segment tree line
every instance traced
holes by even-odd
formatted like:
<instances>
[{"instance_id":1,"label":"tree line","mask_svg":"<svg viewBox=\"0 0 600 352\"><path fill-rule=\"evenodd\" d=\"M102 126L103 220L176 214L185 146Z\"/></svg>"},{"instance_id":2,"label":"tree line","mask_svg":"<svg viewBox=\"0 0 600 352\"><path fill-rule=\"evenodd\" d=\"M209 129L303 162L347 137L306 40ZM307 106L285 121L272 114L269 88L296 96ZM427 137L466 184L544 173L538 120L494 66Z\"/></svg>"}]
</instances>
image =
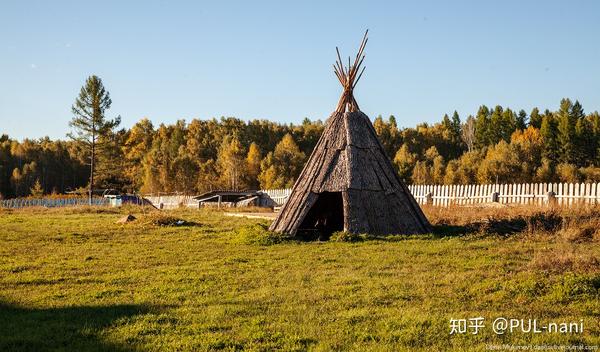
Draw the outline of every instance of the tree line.
<instances>
[{"instance_id":1,"label":"tree line","mask_svg":"<svg viewBox=\"0 0 600 352\"><path fill-rule=\"evenodd\" d=\"M75 191L86 194L86 189L147 193L172 192L194 194L213 189L263 189L291 187L324 129L323 121L306 119L300 124L285 124L264 120L245 121L232 117L186 120L155 126L149 119L141 119L131 129L119 128L120 117L110 119L105 116L112 102L99 77L93 76L87 80L73 106L72 130L68 140L28 139L17 141L5 135L0 136L0 195L5 198ZM535 182L600 182L600 114L596 111L586 114L580 102L564 98L558 111L534 109L530 112L513 110L499 105L492 108L482 105L475 115L469 115L463 122L458 113L443 116L440 122L432 124L423 123L413 128L398 128L395 116L374 118L373 124L385 150L405 182L415 184L457 184Z\"/></svg>"}]
</instances>

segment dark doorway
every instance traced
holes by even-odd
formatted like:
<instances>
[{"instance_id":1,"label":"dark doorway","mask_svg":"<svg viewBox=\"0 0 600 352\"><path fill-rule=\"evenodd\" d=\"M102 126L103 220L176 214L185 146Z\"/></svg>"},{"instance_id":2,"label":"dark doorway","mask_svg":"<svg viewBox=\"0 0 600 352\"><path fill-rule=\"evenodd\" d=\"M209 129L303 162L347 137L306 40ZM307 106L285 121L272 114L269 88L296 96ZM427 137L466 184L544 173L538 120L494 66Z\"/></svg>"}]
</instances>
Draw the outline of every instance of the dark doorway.
<instances>
[{"instance_id":1,"label":"dark doorway","mask_svg":"<svg viewBox=\"0 0 600 352\"><path fill-rule=\"evenodd\" d=\"M333 232L344 230L344 222L343 201L341 192L324 192L319 194L316 202L311 208L300 226L298 231L307 236L327 241Z\"/></svg>"}]
</instances>

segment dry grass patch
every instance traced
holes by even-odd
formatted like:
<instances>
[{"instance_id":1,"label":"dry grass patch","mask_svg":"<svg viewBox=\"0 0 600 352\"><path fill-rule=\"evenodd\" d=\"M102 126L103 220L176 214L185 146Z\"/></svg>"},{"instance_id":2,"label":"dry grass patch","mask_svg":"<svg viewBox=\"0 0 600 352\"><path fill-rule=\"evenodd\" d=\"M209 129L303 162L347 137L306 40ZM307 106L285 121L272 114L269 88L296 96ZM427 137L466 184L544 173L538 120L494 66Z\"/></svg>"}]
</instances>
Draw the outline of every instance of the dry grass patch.
<instances>
[{"instance_id":1,"label":"dry grass patch","mask_svg":"<svg viewBox=\"0 0 600 352\"><path fill-rule=\"evenodd\" d=\"M589 242L599 238L596 228L588 226L582 227L570 227L559 231L558 234L561 238L569 242L578 242L576 243L585 242Z\"/></svg>"},{"instance_id":2,"label":"dry grass patch","mask_svg":"<svg viewBox=\"0 0 600 352\"><path fill-rule=\"evenodd\" d=\"M463 234L490 234L503 235L522 234L531 238L540 237L555 237L573 242L597 241L600 237L600 207L588 206L571 207L523 206L489 207L482 206L478 207L466 207L454 206L445 208L424 206L424 210L432 225L439 228L450 226L454 227L455 232L459 232Z\"/></svg>"},{"instance_id":3,"label":"dry grass patch","mask_svg":"<svg viewBox=\"0 0 600 352\"><path fill-rule=\"evenodd\" d=\"M246 206L248 207L239 207L225 208L224 210L225 212L236 213L270 213L274 211L270 208L266 207L250 206Z\"/></svg>"},{"instance_id":4,"label":"dry grass patch","mask_svg":"<svg viewBox=\"0 0 600 352\"><path fill-rule=\"evenodd\" d=\"M529 269L540 270L555 273L573 272L584 273L591 273L600 272L600 261L596 254L582 248L569 246L546 250L536 251L531 261L528 266Z\"/></svg>"}]
</instances>

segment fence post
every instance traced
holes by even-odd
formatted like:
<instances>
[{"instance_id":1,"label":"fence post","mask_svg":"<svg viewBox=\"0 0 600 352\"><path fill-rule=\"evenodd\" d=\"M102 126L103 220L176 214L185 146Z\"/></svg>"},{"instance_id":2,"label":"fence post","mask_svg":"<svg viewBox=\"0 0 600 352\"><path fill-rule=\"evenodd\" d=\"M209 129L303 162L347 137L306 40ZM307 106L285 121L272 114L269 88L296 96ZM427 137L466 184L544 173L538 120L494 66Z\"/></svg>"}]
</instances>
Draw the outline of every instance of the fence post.
<instances>
[{"instance_id":1,"label":"fence post","mask_svg":"<svg viewBox=\"0 0 600 352\"><path fill-rule=\"evenodd\" d=\"M554 205L556 202L556 194L552 191L548 191L546 195L546 201L548 205Z\"/></svg>"},{"instance_id":2,"label":"fence post","mask_svg":"<svg viewBox=\"0 0 600 352\"><path fill-rule=\"evenodd\" d=\"M498 203L499 201L499 192L495 191L491 193L490 197L490 201L493 202Z\"/></svg>"},{"instance_id":3,"label":"fence post","mask_svg":"<svg viewBox=\"0 0 600 352\"><path fill-rule=\"evenodd\" d=\"M433 194L434 193L430 192L426 194L426 204L429 205L433 205Z\"/></svg>"}]
</instances>

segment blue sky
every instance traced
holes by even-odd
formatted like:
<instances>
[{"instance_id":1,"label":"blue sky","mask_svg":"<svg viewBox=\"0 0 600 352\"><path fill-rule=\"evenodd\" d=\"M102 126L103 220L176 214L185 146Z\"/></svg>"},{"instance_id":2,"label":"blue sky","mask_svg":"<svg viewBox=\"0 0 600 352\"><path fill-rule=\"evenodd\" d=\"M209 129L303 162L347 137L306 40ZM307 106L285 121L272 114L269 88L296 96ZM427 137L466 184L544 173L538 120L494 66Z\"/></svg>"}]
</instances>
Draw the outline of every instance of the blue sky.
<instances>
[{"instance_id":1,"label":"blue sky","mask_svg":"<svg viewBox=\"0 0 600 352\"><path fill-rule=\"evenodd\" d=\"M351 1L239 1L23 1L0 0L0 132L16 138L49 136L62 139L69 130L70 108L87 76L95 74L102 78L114 101L108 117L122 115L123 127L129 127L144 116L157 124L183 119L235 116L244 119L262 118L282 122L300 122L304 117L325 119L335 107L341 88L332 71L336 44L345 55L354 54L365 29L370 28L370 39L366 51L366 71L354 94L362 110L372 117L394 114L401 126L413 126L418 123L439 121L442 115L457 110L462 117L474 113L481 104L507 106L528 111L533 107L556 109L562 96L579 99L587 112L600 109L600 20L600 1L415 1L411 2Z\"/></svg>"}]
</instances>

